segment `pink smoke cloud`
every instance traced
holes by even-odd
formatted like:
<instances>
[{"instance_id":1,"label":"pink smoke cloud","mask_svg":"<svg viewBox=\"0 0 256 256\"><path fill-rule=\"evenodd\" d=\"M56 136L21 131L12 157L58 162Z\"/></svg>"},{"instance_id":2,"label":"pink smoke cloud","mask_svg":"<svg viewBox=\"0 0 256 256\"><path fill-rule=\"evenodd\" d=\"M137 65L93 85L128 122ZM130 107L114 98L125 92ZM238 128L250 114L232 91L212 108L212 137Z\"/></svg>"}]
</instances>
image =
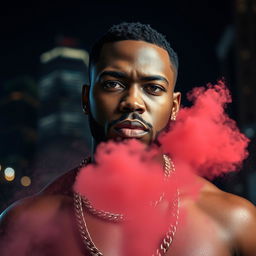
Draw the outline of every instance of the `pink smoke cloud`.
<instances>
[{"instance_id":1,"label":"pink smoke cloud","mask_svg":"<svg viewBox=\"0 0 256 256\"><path fill-rule=\"evenodd\" d=\"M236 125L235 121L228 117L225 111L226 104L231 102L231 97L229 91L223 82L219 81L217 85L208 84L206 88L202 87L194 88L188 95L188 99L193 102L192 108L185 108L181 109L176 122L173 126L170 132L163 134L160 139L161 144L164 151L170 153L176 161L181 161L187 164L199 175L209 178L213 178L229 172L237 170L241 165L243 160L247 157L248 153L246 149L248 145L249 141L239 130Z\"/></svg>"}]
</instances>

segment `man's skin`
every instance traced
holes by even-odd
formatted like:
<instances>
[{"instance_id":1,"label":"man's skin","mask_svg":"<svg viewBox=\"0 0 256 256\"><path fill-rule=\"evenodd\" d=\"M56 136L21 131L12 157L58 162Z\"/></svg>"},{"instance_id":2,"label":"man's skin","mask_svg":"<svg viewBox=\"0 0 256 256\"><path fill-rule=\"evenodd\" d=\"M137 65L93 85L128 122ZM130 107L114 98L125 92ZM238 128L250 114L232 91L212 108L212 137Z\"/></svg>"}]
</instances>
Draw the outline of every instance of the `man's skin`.
<instances>
[{"instance_id":1,"label":"man's skin","mask_svg":"<svg viewBox=\"0 0 256 256\"><path fill-rule=\"evenodd\" d=\"M91 86L84 86L82 95L85 113L89 115L93 136L93 144L92 161L94 161L93 154L101 141L126 139L132 135L117 133L114 128L117 121L139 118L146 124L149 129L147 133L137 139L148 145L156 142L157 136L167 125L170 121L170 116L178 114L180 103L180 93L174 91L176 79L176 70L173 66L166 50L155 45L143 41L126 40L110 43L104 45L98 62L93 65L91 71ZM201 189L197 198L188 197L188 191L182 189L180 197L180 216L186 213L186 217L178 227L173 242L166 255L179 256L228 256L235 255L256 256L256 211L254 206L245 199L222 191L212 184L201 177L196 177L197 181L201 184ZM7 241L3 244L8 250L0 255L73 255L78 256L87 254L76 227L73 204L72 188L77 170L74 169L61 177L48 186L40 193L32 197L24 199L10 207L1 216L1 241ZM100 220L84 212L88 228L94 243L104 255L118 256L126 255L121 248L123 238L121 225ZM16 253L10 253L14 243L12 239L16 241L26 239L27 243L32 247L28 253L21 254L19 248L16 248ZM162 156L160 154L155 160L163 164ZM36 243L33 238L42 232ZM0 242L0 253L4 248Z\"/></svg>"}]
</instances>

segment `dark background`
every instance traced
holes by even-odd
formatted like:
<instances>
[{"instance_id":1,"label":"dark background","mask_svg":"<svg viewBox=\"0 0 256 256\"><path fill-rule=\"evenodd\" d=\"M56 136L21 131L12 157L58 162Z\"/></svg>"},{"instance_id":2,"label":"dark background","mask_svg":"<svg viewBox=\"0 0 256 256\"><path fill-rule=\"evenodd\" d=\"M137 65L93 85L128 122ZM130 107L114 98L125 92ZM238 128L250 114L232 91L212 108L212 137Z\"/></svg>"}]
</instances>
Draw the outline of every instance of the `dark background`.
<instances>
[{"instance_id":1,"label":"dark background","mask_svg":"<svg viewBox=\"0 0 256 256\"><path fill-rule=\"evenodd\" d=\"M6 100L13 90L17 91L17 87L12 87L12 80L26 78L27 83L34 84L30 94L37 99L33 109L28 108L22 117L36 132L37 128L38 109L40 105L40 99L36 98L36 87L41 74L40 55L56 46L61 38L75 38L81 48L89 51L94 41L112 25L124 21L138 21L149 24L154 28L165 35L178 54L180 63L177 87L183 94L183 104L186 105L185 95L192 87L205 85L209 82L216 83L219 78L225 77L228 86L232 93L234 101L227 111L237 122L242 131L247 132L254 140L254 119L245 117L248 110L243 107L246 101L244 94L240 90L243 77L239 68L241 43L240 37L241 26L240 17L237 12L236 0L216 0L212 1L200 0L194 1L186 0L144 2L138 1L71 1L67 2L59 1L36 1L32 4L20 3L11 3L0 9L1 40L0 45L0 106L1 120L0 163L2 167L0 172L14 160L8 157L12 150L15 132L6 134L6 130L13 126L19 117L14 115L18 107L11 104L6 107ZM254 142L250 145L251 156L245 164L244 170L239 173L214 182L223 189L254 200L254 192L250 190L248 182L250 175L254 173ZM6 182L2 175L0 181L0 201L2 210L14 200L38 191L35 174L32 182L33 186L24 188L13 182ZM22 168L17 163L17 172L33 176L33 168L40 143L35 135L32 141L26 148L22 139L18 138L21 142L18 152L26 163ZM66 169L76 163L71 161L70 165L54 165ZM250 89L252 83L248 83L249 89L249 94L254 94ZM244 31L250 30L244 23ZM250 7L255 1L248 1ZM249 14L243 13L245 17L254 14ZM54 152L52 148L47 152ZM248 69L253 65L249 63ZM252 42L256 38L252 37ZM69 147L68 143L64 147ZM9 124L8 128L5 123Z\"/></svg>"},{"instance_id":2,"label":"dark background","mask_svg":"<svg viewBox=\"0 0 256 256\"><path fill-rule=\"evenodd\" d=\"M180 63L180 74L178 84L182 87L190 88L196 85L201 85L207 82L214 82L222 75L216 55L216 48L225 29L234 22L234 1L230 0L205 1L201 0L195 1L158 1L153 3L137 1L84 1L56 2L38 1L33 4L19 6L17 5L1 8L1 81L20 75L28 74L34 77L38 76L39 55L47 50L52 48L55 43L56 36L61 35L75 37L81 39L81 46L88 50L96 39L113 24L123 21L138 21L151 24L156 29L165 34L173 47L179 53Z\"/></svg>"}]
</instances>

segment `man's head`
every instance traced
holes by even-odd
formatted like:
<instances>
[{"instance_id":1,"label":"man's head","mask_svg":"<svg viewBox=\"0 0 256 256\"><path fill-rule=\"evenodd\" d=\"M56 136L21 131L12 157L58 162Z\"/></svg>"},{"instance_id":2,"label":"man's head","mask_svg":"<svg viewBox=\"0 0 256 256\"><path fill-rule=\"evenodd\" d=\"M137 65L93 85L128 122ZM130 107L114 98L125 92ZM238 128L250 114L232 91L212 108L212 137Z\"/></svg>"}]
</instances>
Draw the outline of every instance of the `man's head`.
<instances>
[{"instance_id":1,"label":"man's head","mask_svg":"<svg viewBox=\"0 0 256 256\"><path fill-rule=\"evenodd\" d=\"M165 36L158 32L149 25L138 23L128 23L124 22L117 25L113 25L94 45L90 53L89 64L89 81L91 81L91 74L90 70L93 65L98 62L103 45L107 43L120 41L127 40L131 40L142 41L157 45L167 51L173 68L177 77L178 69L178 57L175 51L171 47L169 43L166 39Z\"/></svg>"},{"instance_id":2,"label":"man's head","mask_svg":"<svg viewBox=\"0 0 256 256\"><path fill-rule=\"evenodd\" d=\"M101 38L95 44L90 54L90 62L89 69L90 85L83 88L83 104L85 111L89 116L89 121L92 134L96 143L110 139L136 138L147 144L156 141L157 135L167 127L170 121L171 117L176 115L179 109L180 99L180 93L175 93L174 88L177 76L178 62L177 56L170 46L165 37L153 29L149 25L145 25L138 23L123 23L114 26Z\"/></svg>"}]
</instances>

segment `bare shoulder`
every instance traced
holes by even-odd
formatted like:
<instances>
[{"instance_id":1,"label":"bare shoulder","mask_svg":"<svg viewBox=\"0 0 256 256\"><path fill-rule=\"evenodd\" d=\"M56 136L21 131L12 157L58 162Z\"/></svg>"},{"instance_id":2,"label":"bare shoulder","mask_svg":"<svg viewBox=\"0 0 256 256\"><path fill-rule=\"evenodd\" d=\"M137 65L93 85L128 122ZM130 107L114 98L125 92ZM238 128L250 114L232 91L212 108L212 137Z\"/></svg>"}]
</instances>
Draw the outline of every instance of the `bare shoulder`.
<instances>
[{"instance_id":1,"label":"bare shoulder","mask_svg":"<svg viewBox=\"0 0 256 256\"><path fill-rule=\"evenodd\" d=\"M70 210L73 203L72 193L72 187L76 176L77 168L69 171L59 177L51 183L46 186L41 192L33 196L25 198L16 202L7 208L0 216L0 235L7 232L10 228L11 225L12 227L16 226L25 226L22 224L26 223L26 228L29 229L30 228L35 230L41 226L45 225L54 219L59 219Z\"/></svg>"},{"instance_id":2,"label":"bare shoulder","mask_svg":"<svg viewBox=\"0 0 256 256\"><path fill-rule=\"evenodd\" d=\"M33 255L70 255L70 251L74 251L74 255L82 255L79 251L80 246L76 239L77 235L76 222L75 224L73 205L73 198L61 195L47 195L41 194L28 198L24 199L12 205L2 213L0 223L0 246L1 256L18 255L22 256Z\"/></svg>"},{"instance_id":3,"label":"bare shoulder","mask_svg":"<svg viewBox=\"0 0 256 256\"><path fill-rule=\"evenodd\" d=\"M242 197L229 193L223 191L219 189L211 183L206 181L205 186L202 192L198 201L198 206L208 215L228 232L234 242L236 246L243 255L256 255L256 207L249 201Z\"/></svg>"},{"instance_id":4,"label":"bare shoulder","mask_svg":"<svg viewBox=\"0 0 256 256\"><path fill-rule=\"evenodd\" d=\"M43 224L50 221L54 218L61 212L65 212L63 210L69 206L72 200L70 197L61 195L53 195L37 194L39 195L32 196L18 201L13 204L6 209L0 216L0 233L6 232L9 228L10 224L13 228L16 224L18 226L26 223L26 227L29 228L30 222L34 226L36 222L39 225L45 225Z\"/></svg>"},{"instance_id":5,"label":"bare shoulder","mask_svg":"<svg viewBox=\"0 0 256 256\"><path fill-rule=\"evenodd\" d=\"M229 221L238 221L239 219L243 222L248 221L256 217L256 208L251 202L244 198L230 193L225 192L221 190L211 183L205 180L205 185L199 198L198 203L199 207L210 213L217 218L224 219L228 218Z\"/></svg>"}]
</instances>

